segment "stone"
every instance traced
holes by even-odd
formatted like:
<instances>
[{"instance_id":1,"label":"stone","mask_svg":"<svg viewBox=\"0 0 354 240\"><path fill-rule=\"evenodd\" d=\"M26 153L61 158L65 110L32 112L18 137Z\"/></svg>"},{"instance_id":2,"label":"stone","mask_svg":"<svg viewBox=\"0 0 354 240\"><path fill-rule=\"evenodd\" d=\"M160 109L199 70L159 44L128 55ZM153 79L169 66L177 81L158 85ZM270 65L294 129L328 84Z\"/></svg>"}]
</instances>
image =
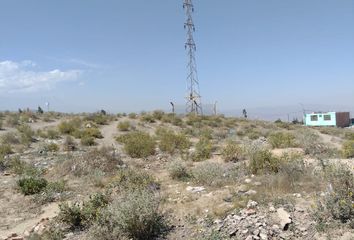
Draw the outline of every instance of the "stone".
<instances>
[{"instance_id":1,"label":"stone","mask_svg":"<svg viewBox=\"0 0 354 240\"><path fill-rule=\"evenodd\" d=\"M204 191L205 191L205 187L193 187L189 186L185 189L188 191L194 193L198 193Z\"/></svg>"},{"instance_id":2,"label":"stone","mask_svg":"<svg viewBox=\"0 0 354 240\"><path fill-rule=\"evenodd\" d=\"M258 194L256 193L258 192L254 190L250 190L246 192L245 195L250 196Z\"/></svg>"},{"instance_id":3,"label":"stone","mask_svg":"<svg viewBox=\"0 0 354 240\"><path fill-rule=\"evenodd\" d=\"M257 207L258 205L258 203L254 201L250 200L247 204L247 208L249 209L253 209Z\"/></svg>"},{"instance_id":4,"label":"stone","mask_svg":"<svg viewBox=\"0 0 354 240\"><path fill-rule=\"evenodd\" d=\"M245 183L249 184L250 183L253 181L250 179L245 179Z\"/></svg>"},{"instance_id":5,"label":"stone","mask_svg":"<svg viewBox=\"0 0 354 240\"><path fill-rule=\"evenodd\" d=\"M292 221L289 213L284 210L284 208L279 208L278 210L277 208L277 213L280 225L280 227L281 229L286 231L291 223L292 223Z\"/></svg>"},{"instance_id":6,"label":"stone","mask_svg":"<svg viewBox=\"0 0 354 240\"><path fill-rule=\"evenodd\" d=\"M249 189L246 185L242 185L238 188L237 193L246 193Z\"/></svg>"}]
</instances>

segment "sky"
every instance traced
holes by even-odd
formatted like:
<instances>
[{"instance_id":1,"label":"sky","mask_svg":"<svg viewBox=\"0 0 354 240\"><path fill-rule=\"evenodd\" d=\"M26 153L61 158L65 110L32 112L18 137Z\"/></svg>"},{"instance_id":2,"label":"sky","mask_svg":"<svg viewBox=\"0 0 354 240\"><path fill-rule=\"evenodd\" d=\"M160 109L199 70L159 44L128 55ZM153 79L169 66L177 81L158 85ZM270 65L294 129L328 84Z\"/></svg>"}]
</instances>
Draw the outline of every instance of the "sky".
<instances>
[{"instance_id":1,"label":"sky","mask_svg":"<svg viewBox=\"0 0 354 240\"><path fill-rule=\"evenodd\" d=\"M183 25L185 18L181 0L74 0L0 0L0 110L24 108L36 108L48 101L52 110L70 112L95 111L102 109L112 112L127 112L158 109L169 109L169 102L173 101L177 105L184 105L187 88L187 57L184 47L186 37ZM220 111L234 112L244 108L249 109L272 108L273 113L288 111L301 111L302 106L324 108L314 110L334 110L338 108L354 111L354 0L347 0L194 0L195 9L194 20L196 25L195 40L197 44L197 59L200 88L203 104L211 104L217 101Z\"/></svg>"}]
</instances>

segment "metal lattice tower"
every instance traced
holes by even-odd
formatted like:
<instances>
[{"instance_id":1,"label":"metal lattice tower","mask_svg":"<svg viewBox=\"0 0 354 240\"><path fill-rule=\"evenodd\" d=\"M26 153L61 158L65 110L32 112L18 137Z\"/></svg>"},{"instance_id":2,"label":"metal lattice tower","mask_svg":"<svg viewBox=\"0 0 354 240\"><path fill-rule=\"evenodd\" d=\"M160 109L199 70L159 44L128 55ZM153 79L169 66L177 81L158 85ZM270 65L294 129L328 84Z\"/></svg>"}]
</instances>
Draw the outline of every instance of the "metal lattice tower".
<instances>
[{"instance_id":1,"label":"metal lattice tower","mask_svg":"<svg viewBox=\"0 0 354 240\"><path fill-rule=\"evenodd\" d=\"M188 93L186 107L186 113L202 114L202 110L201 99L199 88L199 84L197 72L197 68L195 55L196 51L196 46L193 35L195 31L195 26L193 20L192 15L194 11L194 7L192 1L193 0L184 0L183 7L185 11L186 15L186 21L184 27L187 31L187 41L185 44L185 48L187 51L189 61L187 66L188 72L187 80L188 88Z\"/></svg>"}]
</instances>

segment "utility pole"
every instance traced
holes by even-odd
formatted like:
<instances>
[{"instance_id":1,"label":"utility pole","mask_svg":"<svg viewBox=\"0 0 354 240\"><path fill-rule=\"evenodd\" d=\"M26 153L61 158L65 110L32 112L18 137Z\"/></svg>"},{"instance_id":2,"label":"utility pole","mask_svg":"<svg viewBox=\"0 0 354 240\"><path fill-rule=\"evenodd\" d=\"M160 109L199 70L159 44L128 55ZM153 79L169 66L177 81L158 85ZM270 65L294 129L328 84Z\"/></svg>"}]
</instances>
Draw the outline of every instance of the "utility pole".
<instances>
[{"instance_id":1,"label":"utility pole","mask_svg":"<svg viewBox=\"0 0 354 240\"><path fill-rule=\"evenodd\" d=\"M194 36L193 35L195 31L195 26L193 20L192 15L194 11L194 6L191 0L184 0L183 7L185 11L186 17L186 22L184 23L184 27L187 32L187 40L185 44L185 49L187 50L188 60L187 68L188 70L187 80L188 88L188 93L186 107L186 112L196 114L203 114L202 109L201 98L199 88L199 84L197 72L196 57L195 58L196 48L196 44L194 40Z\"/></svg>"}]
</instances>

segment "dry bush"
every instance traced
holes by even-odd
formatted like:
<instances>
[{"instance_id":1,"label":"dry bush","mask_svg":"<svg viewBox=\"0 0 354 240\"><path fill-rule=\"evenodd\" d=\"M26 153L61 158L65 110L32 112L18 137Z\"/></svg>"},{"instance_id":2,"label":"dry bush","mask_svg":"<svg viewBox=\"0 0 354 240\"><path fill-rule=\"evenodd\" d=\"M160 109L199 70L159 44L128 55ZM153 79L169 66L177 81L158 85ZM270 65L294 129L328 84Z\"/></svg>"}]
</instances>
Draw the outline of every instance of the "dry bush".
<instances>
[{"instance_id":1,"label":"dry bush","mask_svg":"<svg viewBox=\"0 0 354 240\"><path fill-rule=\"evenodd\" d=\"M157 239L167 232L167 222L165 216L161 213L159 205L160 205L160 201L153 192L145 190L140 191L133 191L114 200L103 212L100 216L97 222L91 230L90 233L92 239L100 239L104 240L115 239L125 239L144 240Z\"/></svg>"},{"instance_id":2,"label":"dry bush","mask_svg":"<svg viewBox=\"0 0 354 240\"><path fill-rule=\"evenodd\" d=\"M163 117L165 114L163 111L159 110L155 110L152 114L153 118L160 121Z\"/></svg>"},{"instance_id":3,"label":"dry bush","mask_svg":"<svg viewBox=\"0 0 354 240\"><path fill-rule=\"evenodd\" d=\"M135 113L129 113L128 116L130 119L136 119L137 118L137 114Z\"/></svg>"},{"instance_id":4,"label":"dry bush","mask_svg":"<svg viewBox=\"0 0 354 240\"><path fill-rule=\"evenodd\" d=\"M170 114L166 114L162 117L161 121L165 123L170 123L176 126L183 126L183 122L182 118L172 113L168 113Z\"/></svg>"},{"instance_id":5,"label":"dry bush","mask_svg":"<svg viewBox=\"0 0 354 240\"><path fill-rule=\"evenodd\" d=\"M6 125L10 127L15 127L19 125L20 123L20 116L17 114L9 114L8 116L7 114L6 121Z\"/></svg>"},{"instance_id":6,"label":"dry bush","mask_svg":"<svg viewBox=\"0 0 354 240\"><path fill-rule=\"evenodd\" d=\"M156 120L153 115L149 114L142 114L140 118L142 122L149 123L155 123L156 121Z\"/></svg>"},{"instance_id":7,"label":"dry bush","mask_svg":"<svg viewBox=\"0 0 354 240\"><path fill-rule=\"evenodd\" d=\"M34 136L35 136L35 132L33 131L29 125L23 124L17 127L18 132L19 132L21 144L29 146L31 143L35 141Z\"/></svg>"},{"instance_id":8,"label":"dry bush","mask_svg":"<svg viewBox=\"0 0 354 240\"><path fill-rule=\"evenodd\" d=\"M2 135L1 139L1 143L6 144L18 144L22 143L20 141L19 135L18 137L17 133L13 132L9 132Z\"/></svg>"},{"instance_id":9,"label":"dry bush","mask_svg":"<svg viewBox=\"0 0 354 240\"><path fill-rule=\"evenodd\" d=\"M129 168L125 168L127 169L119 169L115 176L111 179L110 184L111 188L117 188L122 192L139 190L152 189L157 189L159 184L158 184L152 176L145 172L144 171L136 170Z\"/></svg>"},{"instance_id":10,"label":"dry bush","mask_svg":"<svg viewBox=\"0 0 354 240\"><path fill-rule=\"evenodd\" d=\"M342 156L345 158L353 158L354 156L354 140L348 140L344 142L342 148Z\"/></svg>"},{"instance_id":11,"label":"dry bush","mask_svg":"<svg viewBox=\"0 0 354 240\"><path fill-rule=\"evenodd\" d=\"M269 143L271 144L273 148L287 148L296 147L295 138L295 137L292 133L288 132L276 132L269 135L268 138Z\"/></svg>"},{"instance_id":12,"label":"dry bush","mask_svg":"<svg viewBox=\"0 0 354 240\"><path fill-rule=\"evenodd\" d=\"M80 140L81 145L84 146L94 146L96 145L95 138L87 135L83 136L82 136Z\"/></svg>"},{"instance_id":13,"label":"dry bush","mask_svg":"<svg viewBox=\"0 0 354 240\"><path fill-rule=\"evenodd\" d=\"M222 154L224 161L229 162L231 161L234 162L240 161L245 159L245 151L244 147L241 146L235 142L231 141L229 141L222 151Z\"/></svg>"},{"instance_id":14,"label":"dry bush","mask_svg":"<svg viewBox=\"0 0 354 240\"><path fill-rule=\"evenodd\" d=\"M329 228L334 225L332 221L339 221L342 223L348 224L354 230L354 204L353 206L354 198L354 173L342 166L331 166L325 170L326 174L326 179L329 183L329 194L325 196L324 200L318 200L317 207L313 214L314 219L317 223L317 230L322 231Z\"/></svg>"},{"instance_id":15,"label":"dry bush","mask_svg":"<svg viewBox=\"0 0 354 240\"><path fill-rule=\"evenodd\" d=\"M191 176L190 172L188 170L187 166L184 162L176 160L172 162L171 162L168 168L169 174L172 179L179 180L186 180L190 178Z\"/></svg>"},{"instance_id":16,"label":"dry bush","mask_svg":"<svg viewBox=\"0 0 354 240\"><path fill-rule=\"evenodd\" d=\"M111 120L112 122L112 116L107 115L101 112L99 113L95 113L85 117L84 120L86 121L93 122L99 125L107 125Z\"/></svg>"},{"instance_id":17,"label":"dry bush","mask_svg":"<svg viewBox=\"0 0 354 240\"><path fill-rule=\"evenodd\" d=\"M221 165L216 163L205 162L198 165L192 170L192 176L194 181L198 184L200 184L210 186L220 186L224 183L225 183L226 178L224 174L225 172Z\"/></svg>"},{"instance_id":18,"label":"dry bush","mask_svg":"<svg viewBox=\"0 0 354 240\"><path fill-rule=\"evenodd\" d=\"M58 152L59 150L59 146L55 143L51 143L44 145L44 151L47 152Z\"/></svg>"},{"instance_id":19,"label":"dry bush","mask_svg":"<svg viewBox=\"0 0 354 240\"><path fill-rule=\"evenodd\" d=\"M0 147L0 157L4 157L5 156L13 153L11 146L12 145L6 144L1 144Z\"/></svg>"},{"instance_id":20,"label":"dry bush","mask_svg":"<svg viewBox=\"0 0 354 240\"><path fill-rule=\"evenodd\" d=\"M155 154L155 147L156 143L154 139L148 134L143 132L137 131L130 133L121 136L117 138L117 141L124 144L124 149L125 151L130 157L135 158L145 158L147 157Z\"/></svg>"},{"instance_id":21,"label":"dry bush","mask_svg":"<svg viewBox=\"0 0 354 240\"><path fill-rule=\"evenodd\" d=\"M59 163L55 168L56 172L61 175L73 174L75 176L85 176L93 174L95 170L99 170L108 175L116 171L123 163L119 155L116 155L115 151L111 148L104 147L100 148L95 148L78 157L72 157L64 161Z\"/></svg>"},{"instance_id":22,"label":"dry bush","mask_svg":"<svg viewBox=\"0 0 354 240\"><path fill-rule=\"evenodd\" d=\"M76 144L74 139L70 136L66 136L63 143L63 147L64 151L75 151L77 147L77 144Z\"/></svg>"}]
</instances>

